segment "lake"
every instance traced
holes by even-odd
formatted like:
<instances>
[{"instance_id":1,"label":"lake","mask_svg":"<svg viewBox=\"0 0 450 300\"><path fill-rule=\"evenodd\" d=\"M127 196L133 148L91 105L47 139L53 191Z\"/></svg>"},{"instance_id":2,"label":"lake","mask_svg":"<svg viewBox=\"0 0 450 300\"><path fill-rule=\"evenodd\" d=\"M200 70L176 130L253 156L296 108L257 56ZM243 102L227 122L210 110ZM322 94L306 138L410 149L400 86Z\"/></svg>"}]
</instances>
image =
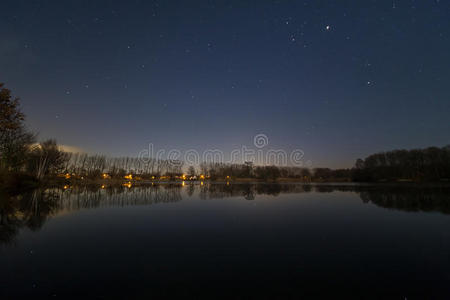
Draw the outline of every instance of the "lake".
<instances>
[{"instance_id":1,"label":"lake","mask_svg":"<svg viewBox=\"0 0 450 300\"><path fill-rule=\"evenodd\" d=\"M0 298L30 297L89 298L105 299L118 298L232 298L288 298L332 296L345 294L355 298L445 299L450 297L450 186L328 185L272 184L225 184L176 183L148 186L96 186L56 188L32 191L22 195L0 197Z\"/></svg>"}]
</instances>

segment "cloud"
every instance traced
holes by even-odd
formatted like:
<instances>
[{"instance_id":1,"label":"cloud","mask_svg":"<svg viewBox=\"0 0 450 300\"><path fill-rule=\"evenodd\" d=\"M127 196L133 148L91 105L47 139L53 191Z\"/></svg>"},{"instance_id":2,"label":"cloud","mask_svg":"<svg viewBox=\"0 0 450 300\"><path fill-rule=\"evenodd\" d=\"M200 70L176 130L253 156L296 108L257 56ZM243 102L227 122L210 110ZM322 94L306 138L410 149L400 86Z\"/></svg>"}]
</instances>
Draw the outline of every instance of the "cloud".
<instances>
[{"instance_id":1,"label":"cloud","mask_svg":"<svg viewBox=\"0 0 450 300\"><path fill-rule=\"evenodd\" d=\"M84 150L78 147L66 145L58 145L58 146L61 151L75 153L81 153L85 152Z\"/></svg>"}]
</instances>

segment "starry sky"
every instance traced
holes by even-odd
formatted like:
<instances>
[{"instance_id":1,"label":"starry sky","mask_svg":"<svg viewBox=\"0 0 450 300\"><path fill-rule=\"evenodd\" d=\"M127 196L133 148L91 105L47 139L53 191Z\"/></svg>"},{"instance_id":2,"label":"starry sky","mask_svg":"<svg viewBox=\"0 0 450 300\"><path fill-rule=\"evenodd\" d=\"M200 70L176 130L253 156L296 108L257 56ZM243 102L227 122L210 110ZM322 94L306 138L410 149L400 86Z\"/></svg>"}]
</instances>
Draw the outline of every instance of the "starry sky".
<instances>
[{"instance_id":1,"label":"starry sky","mask_svg":"<svg viewBox=\"0 0 450 300\"><path fill-rule=\"evenodd\" d=\"M264 1L168 1L16 1L3 0L0 12L0 80L20 98L29 128L38 133L40 139L55 138L61 143L93 153L134 156L151 142L156 149L220 149L226 152L242 145L253 146L253 136L262 133L269 137L269 148L286 150L301 149L314 166L351 167L356 159L375 152L401 148L450 145L450 0Z\"/></svg>"}]
</instances>

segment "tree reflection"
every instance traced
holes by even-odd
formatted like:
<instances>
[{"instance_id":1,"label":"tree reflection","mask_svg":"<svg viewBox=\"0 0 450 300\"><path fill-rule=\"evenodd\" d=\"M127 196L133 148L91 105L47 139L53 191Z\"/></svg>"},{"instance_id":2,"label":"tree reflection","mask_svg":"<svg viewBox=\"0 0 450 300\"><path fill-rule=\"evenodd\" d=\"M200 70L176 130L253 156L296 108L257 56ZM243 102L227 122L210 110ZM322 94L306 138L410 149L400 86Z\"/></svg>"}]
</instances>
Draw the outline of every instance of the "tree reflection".
<instances>
[{"instance_id":1,"label":"tree reflection","mask_svg":"<svg viewBox=\"0 0 450 300\"><path fill-rule=\"evenodd\" d=\"M33 231L39 230L49 218L58 214L86 209L90 209L104 207L121 207L135 205L148 205L156 203L167 203L181 201L181 185L175 184L162 186L156 185L149 187L139 187L127 188L120 185L108 187L87 185L87 186L55 188L49 189L38 189L28 193L16 195L11 195L4 192L0 193L0 244L13 244L17 235L22 228L27 228Z\"/></svg>"},{"instance_id":2,"label":"tree reflection","mask_svg":"<svg viewBox=\"0 0 450 300\"><path fill-rule=\"evenodd\" d=\"M361 199L365 202L370 202L378 206L386 208L412 212L440 212L446 214L450 214L450 190L447 188L430 188L426 189L414 188L391 188L388 189L361 191L360 194Z\"/></svg>"},{"instance_id":3,"label":"tree reflection","mask_svg":"<svg viewBox=\"0 0 450 300\"><path fill-rule=\"evenodd\" d=\"M72 187L68 186L45 189L39 189L19 195L11 195L4 192L0 193L0 244L13 244L21 229L26 228L35 231L39 230L49 218L56 215L80 210L107 207L121 207L139 205L149 205L159 203L169 203L181 201L183 197L183 191L190 197L196 195L201 199L213 199L235 197L241 197L247 200L254 200L260 195L277 196L283 194L350 192L356 193L364 203L372 203L380 207L411 212L439 212L450 215L450 186L423 187L409 186L351 185L277 184L202 184L190 183L186 186L176 183L174 184L157 184L136 186L122 185L107 186L89 185Z\"/></svg>"},{"instance_id":4,"label":"tree reflection","mask_svg":"<svg viewBox=\"0 0 450 300\"><path fill-rule=\"evenodd\" d=\"M0 243L5 243L7 244L14 243L14 240L20 229L25 227L31 230L35 231L39 230L50 216L57 211L58 199L58 195L55 191L49 190L35 190L26 194L16 195L10 195L3 193L0 196Z\"/></svg>"},{"instance_id":5,"label":"tree reflection","mask_svg":"<svg viewBox=\"0 0 450 300\"><path fill-rule=\"evenodd\" d=\"M291 184L263 183L251 184L243 183L245 184L232 184L228 185L224 184L211 184L200 186L200 199L207 199L231 197L243 197L248 200L254 200L256 195L265 195L278 196L279 194L294 193L303 193L311 190L309 185Z\"/></svg>"}]
</instances>

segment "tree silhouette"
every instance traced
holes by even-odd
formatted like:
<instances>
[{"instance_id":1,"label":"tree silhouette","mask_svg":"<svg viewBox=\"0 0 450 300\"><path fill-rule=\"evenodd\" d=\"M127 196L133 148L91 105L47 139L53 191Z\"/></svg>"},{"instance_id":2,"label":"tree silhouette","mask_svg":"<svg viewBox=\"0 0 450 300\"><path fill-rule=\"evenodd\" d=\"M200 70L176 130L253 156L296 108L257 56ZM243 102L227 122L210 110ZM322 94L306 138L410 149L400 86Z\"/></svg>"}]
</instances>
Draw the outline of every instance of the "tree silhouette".
<instances>
[{"instance_id":1,"label":"tree silhouette","mask_svg":"<svg viewBox=\"0 0 450 300\"><path fill-rule=\"evenodd\" d=\"M19 98L13 98L9 89L4 88L4 84L0 83L0 170L7 171L19 171L24 164L29 147L34 141L34 136L26 131L24 125L25 116L19 109Z\"/></svg>"}]
</instances>

